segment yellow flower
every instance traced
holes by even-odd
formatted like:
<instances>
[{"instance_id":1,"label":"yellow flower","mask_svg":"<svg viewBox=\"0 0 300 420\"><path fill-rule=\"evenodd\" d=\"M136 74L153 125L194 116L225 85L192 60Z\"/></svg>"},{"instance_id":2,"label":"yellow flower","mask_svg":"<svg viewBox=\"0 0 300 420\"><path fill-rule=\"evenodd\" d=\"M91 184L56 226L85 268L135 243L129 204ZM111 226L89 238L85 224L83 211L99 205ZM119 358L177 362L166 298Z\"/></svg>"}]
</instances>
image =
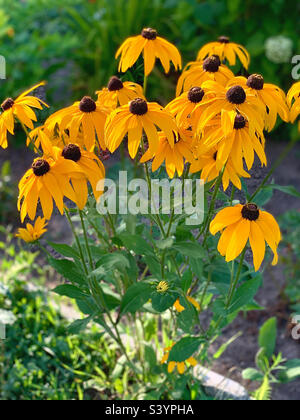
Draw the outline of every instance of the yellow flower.
<instances>
[{"instance_id":1,"label":"yellow flower","mask_svg":"<svg viewBox=\"0 0 300 420\"><path fill-rule=\"evenodd\" d=\"M217 147L218 152L217 155L216 166L217 170L221 170L228 160L230 157L238 173L243 173L244 165L243 158L245 159L248 169L251 170L255 157L255 152L258 156L262 165L267 165L267 160L264 148L265 140L263 133L252 133L249 129L249 122L240 114L238 114L234 111L226 115L229 116L225 131L221 125L221 119L217 118L211 121L208 127L204 131L203 137L200 143L198 150L199 155L204 154L213 147Z\"/></svg>"},{"instance_id":2,"label":"yellow flower","mask_svg":"<svg viewBox=\"0 0 300 420\"><path fill-rule=\"evenodd\" d=\"M0 117L0 146L7 149L7 131L13 135L14 135L14 131L15 119L16 118L23 124L32 130L34 127L33 122L37 121L36 116L32 108L42 109L42 105L48 107L48 105L39 98L31 96L28 96L29 93L46 83L42 82L21 94L16 100L9 98L4 101L1 106L3 111Z\"/></svg>"},{"instance_id":3,"label":"yellow flower","mask_svg":"<svg viewBox=\"0 0 300 420\"><path fill-rule=\"evenodd\" d=\"M44 138L41 141L43 145L44 156L52 158L56 161L63 160L74 162L77 167L78 171L76 172L69 173L70 180L75 194L75 201L79 209L82 210L86 205L88 198L88 188L87 181L91 184L94 196L97 201L103 193L102 189L97 188L98 184L105 180L105 169L102 163L94 153L86 151L77 144L68 144L62 148L52 146L51 142L46 137L42 132L40 136Z\"/></svg>"},{"instance_id":4,"label":"yellow flower","mask_svg":"<svg viewBox=\"0 0 300 420\"><path fill-rule=\"evenodd\" d=\"M281 240L281 234L280 229L276 221L272 215L264 211L259 210L256 204L249 203L243 206L239 204L233 207L226 208L220 211L210 225L210 230L212 235L216 235L219 231L223 232L218 245L218 250L222 256L225 256L227 262L235 260L242 252L245 248L249 239L253 254L253 258L255 270L258 271L265 257L266 241L274 253L273 265L277 265L278 257L277 251L278 245Z\"/></svg>"},{"instance_id":5,"label":"yellow flower","mask_svg":"<svg viewBox=\"0 0 300 420\"><path fill-rule=\"evenodd\" d=\"M195 87L191 87L189 91L184 93L177 97L167 105L165 109L171 113L175 117L176 121L179 126L188 127L190 124L193 128L195 121L198 121L202 113L204 108L200 106L202 102L210 98L212 96L207 96L204 90L198 86L193 86Z\"/></svg>"},{"instance_id":6,"label":"yellow flower","mask_svg":"<svg viewBox=\"0 0 300 420\"><path fill-rule=\"evenodd\" d=\"M47 228L46 230L47 225L46 220L41 218L42 217L38 217L34 225L28 224L26 225L26 229L24 228L19 228L18 230L18 234L16 234L16 237L18 237L22 239L26 242L28 243L32 243L38 240L43 234L47 232Z\"/></svg>"},{"instance_id":7,"label":"yellow flower","mask_svg":"<svg viewBox=\"0 0 300 420\"><path fill-rule=\"evenodd\" d=\"M244 77L236 77L231 80L228 84L228 86L233 85L239 85L252 94L256 95L264 107L265 119L265 127L269 132L273 129L276 123L277 119L277 115L279 114L282 120L289 123L289 110L287 106L286 100L286 96L283 90L276 86L276 85L265 83L262 75L258 74L253 74L247 79Z\"/></svg>"},{"instance_id":8,"label":"yellow flower","mask_svg":"<svg viewBox=\"0 0 300 420\"><path fill-rule=\"evenodd\" d=\"M121 107L112 112L108 118L105 129L106 137L106 145L110 152L114 153L120 145L126 134L128 133L128 148L131 158L135 158L142 139L143 129L149 141L149 153L155 153L159 146L159 139L156 126L163 130L166 135L171 146L175 145L173 131L176 132L177 128L173 116L157 103L150 103L141 98L136 98L128 104Z\"/></svg>"},{"instance_id":9,"label":"yellow flower","mask_svg":"<svg viewBox=\"0 0 300 420\"><path fill-rule=\"evenodd\" d=\"M207 58L202 62L197 61L188 63L184 69L183 72L178 81L176 93L176 96L179 96L182 91L186 91L195 86L201 86L203 82L208 80L212 80L224 86L228 83L228 81L234 77L233 72L229 68L222 64L219 57L214 55Z\"/></svg>"},{"instance_id":10,"label":"yellow flower","mask_svg":"<svg viewBox=\"0 0 300 420\"><path fill-rule=\"evenodd\" d=\"M220 36L217 42L213 42L209 43L202 47L198 53L197 60L201 60L205 59L208 55L218 55L221 61L227 60L230 66L234 66L236 63L236 57L238 57L245 69L248 69L250 62L250 56L247 50L241 45L231 42L229 38L225 36Z\"/></svg>"},{"instance_id":11,"label":"yellow flower","mask_svg":"<svg viewBox=\"0 0 300 420\"><path fill-rule=\"evenodd\" d=\"M205 182L209 182L213 181L217 179L221 171L217 167L217 161L218 149L214 147L204 154L199 155L191 164L190 173L194 173L201 172L201 177ZM242 186L240 178L242 177L246 178L250 178L250 176L247 172L243 170L238 172L235 167L231 158L229 158L226 165L222 179L224 191L226 191L231 181L240 191L242 188Z\"/></svg>"},{"instance_id":12,"label":"yellow flower","mask_svg":"<svg viewBox=\"0 0 300 420\"><path fill-rule=\"evenodd\" d=\"M98 145L104 150L106 149L104 141L104 128L109 110L103 106L99 102L95 102L91 97L85 96L80 102L76 102L71 106L58 111L49 117L45 123L45 127L53 136L57 127L62 134L66 129L69 133L70 141L72 143L76 143L81 132L83 136L83 143L88 151L93 151L96 144L96 138L98 141Z\"/></svg>"},{"instance_id":13,"label":"yellow flower","mask_svg":"<svg viewBox=\"0 0 300 420\"><path fill-rule=\"evenodd\" d=\"M300 114L300 82L297 82L292 86L287 95L287 98L288 104L290 108L290 118L292 123L294 123L296 119ZM300 120L298 124L299 132L300 130Z\"/></svg>"},{"instance_id":14,"label":"yellow flower","mask_svg":"<svg viewBox=\"0 0 300 420\"><path fill-rule=\"evenodd\" d=\"M179 362L169 361L168 366L168 373L173 373L176 366L179 374L184 374L186 366L186 362L187 363L193 367L197 365L197 360L193 357L191 357L186 360L182 362ZM161 361L161 365L162 364L166 363L169 359L169 355L172 348L173 348L174 344L172 344L172 345L164 349L164 355Z\"/></svg>"},{"instance_id":15,"label":"yellow flower","mask_svg":"<svg viewBox=\"0 0 300 420\"><path fill-rule=\"evenodd\" d=\"M213 81L208 81L203 83L202 87L208 94L212 94L215 96L202 102L201 105L205 108L199 120L197 128L197 133L199 136L210 120L221 113L221 122L225 132L227 131L226 126L229 116L230 111L234 111L239 113L245 117L249 122L252 133L257 132L262 132L264 127L264 122L263 117L265 113L265 108L255 94L251 94L248 90L246 91L242 86L238 85L233 86L229 84L225 87ZM231 119L234 116L231 112ZM233 125L233 119L232 120L232 127Z\"/></svg>"},{"instance_id":16,"label":"yellow flower","mask_svg":"<svg viewBox=\"0 0 300 420\"><path fill-rule=\"evenodd\" d=\"M167 172L169 177L173 179L177 170L179 178L183 174L184 168L185 160L189 161L193 160L191 132L187 130L180 129L178 132L174 133L175 144L172 147L169 142L167 137L164 132L158 132L159 140L159 146L157 151L153 154L148 150L141 159L141 163L143 163L153 159L152 168L153 173L165 162Z\"/></svg>"},{"instance_id":17,"label":"yellow flower","mask_svg":"<svg viewBox=\"0 0 300 420\"><path fill-rule=\"evenodd\" d=\"M44 157L35 159L30 169L24 175L19 184L19 188L18 209L21 213L21 221L23 222L27 214L31 220L35 220L37 206L39 200L41 205L45 219L50 220L53 210L53 198L60 213L63 214L64 207L63 198L65 196L76 203L76 197L74 191L69 183L70 174L78 172L82 174L80 167L70 160L66 160L62 157L56 160L51 157Z\"/></svg>"},{"instance_id":18,"label":"yellow flower","mask_svg":"<svg viewBox=\"0 0 300 420\"><path fill-rule=\"evenodd\" d=\"M157 292L160 293L164 293L168 291L169 287L169 283L165 281L161 281L157 286Z\"/></svg>"},{"instance_id":19,"label":"yellow flower","mask_svg":"<svg viewBox=\"0 0 300 420\"><path fill-rule=\"evenodd\" d=\"M190 290L186 296L186 298L196 309L196 310L200 311L201 309L201 308L199 304L193 297L189 296ZM174 308L175 308L177 312L181 313L182 312L186 309L183 305L181 305L179 297L174 304Z\"/></svg>"},{"instance_id":20,"label":"yellow flower","mask_svg":"<svg viewBox=\"0 0 300 420\"><path fill-rule=\"evenodd\" d=\"M120 106L125 105L129 102L138 97L144 98L143 93L143 88L139 85L135 83L131 82L122 82L118 77L114 76L109 80L108 86L100 91L95 92L98 96L98 102L102 103L104 106L113 110Z\"/></svg>"},{"instance_id":21,"label":"yellow flower","mask_svg":"<svg viewBox=\"0 0 300 420\"><path fill-rule=\"evenodd\" d=\"M126 72L128 68L132 67L138 59L141 53L143 52L144 61L145 75L148 76L154 68L156 57L159 58L166 73L168 73L170 69L170 62L172 62L176 70L181 69L182 65L182 62L180 54L177 48L166 40L158 36L157 31L151 28L144 28L140 35L126 39L125 41L118 50L116 54L116 59L121 55L119 66L119 71Z\"/></svg>"}]
</instances>

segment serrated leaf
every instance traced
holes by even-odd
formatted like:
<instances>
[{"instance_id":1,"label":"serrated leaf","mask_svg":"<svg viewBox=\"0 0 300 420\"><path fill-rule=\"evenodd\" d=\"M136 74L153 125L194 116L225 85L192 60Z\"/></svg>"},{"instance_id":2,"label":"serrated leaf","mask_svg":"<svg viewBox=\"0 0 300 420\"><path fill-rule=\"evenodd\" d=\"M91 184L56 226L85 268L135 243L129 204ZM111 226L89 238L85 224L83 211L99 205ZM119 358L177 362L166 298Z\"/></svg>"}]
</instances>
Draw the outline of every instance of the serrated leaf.
<instances>
[{"instance_id":1,"label":"serrated leaf","mask_svg":"<svg viewBox=\"0 0 300 420\"><path fill-rule=\"evenodd\" d=\"M186 338L182 338L179 342L174 345L170 352L169 357L169 363L170 361L179 362L183 362L190 358L199 348L200 344L204 341L198 337L184 337Z\"/></svg>"},{"instance_id":2,"label":"serrated leaf","mask_svg":"<svg viewBox=\"0 0 300 420\"><path fill-rule=\"evenodd\" d=\"M140 309L150 298L152 292L152 288L150 284L143 282L139 282L141 283L136 283L130 286L123 298L121 304L121 310L120 314L124 314L128 312L133 313Z\"/></svg>"}]
</instances>

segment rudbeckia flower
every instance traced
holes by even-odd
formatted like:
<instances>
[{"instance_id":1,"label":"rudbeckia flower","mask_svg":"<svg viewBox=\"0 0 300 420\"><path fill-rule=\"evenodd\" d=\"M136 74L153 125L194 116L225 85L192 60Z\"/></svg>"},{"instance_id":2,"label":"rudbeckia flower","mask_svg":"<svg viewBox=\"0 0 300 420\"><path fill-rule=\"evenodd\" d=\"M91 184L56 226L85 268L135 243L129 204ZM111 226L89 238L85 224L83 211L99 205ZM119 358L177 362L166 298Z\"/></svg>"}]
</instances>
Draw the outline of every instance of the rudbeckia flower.
<instances>
[{"instance_id":1,"label":"rudbeckia flower","mask_svg":"<svg viewBox=\"0 0 300 420\"><path fill-rule=\"evenodd\" d=\"M143 93L143 88L139 85L133 82L122 82L118 77L114 76L109 80L108 86L100 91L95 92L98 96L98 102L102 103L104 106L113 110L120 106L125 105L129 102L138 97L144 98Z\"/></svg>"},{"instance_id":2,"label":"rudbeckia flower","mask_svg":"<svg viewBox=\"0 0 300 420\"><path fill-rule=\"evenodd\" d=\"M33 121L36 122L37 120L35 113L31 108L42 109L42 105L48 108L48 105L39 98L32 96L28 96L29 93L46 83L43 82L22 93L17 99L8 98L4 101L1 106L3 112L0 116L0 146L6 149L7 145L7 131L13 135L14 135L14 131L15 119L16 118L23 124L30 129L34 129Z\"/></svg>"},{"instance_id":3,"label":"rudbeckia flower","mask_svg":"<svg viewBox=\"0 0 300 420\"><path fill-rule=\"evenodd\" d=\"M256 153L260 160L262 165L267 165L267 160L264 148L265 140L263 133L251 133L249 129L249 122L241 115L233 111L233 126L231 129L231 117L228 126L228 131L226 132L221 125L221 119L219 118L211 121L208 127L204 131L203 137L200 143L198 150L199 154L203 153L212 148L217 147L218 150L216 164L216 169L221 170L230 157L235 167L239 173L243 173L244 164L243 159L245 159L248 170L251 170L253 165Z\"/></svg>"},{"instance_id":4,"label":"rudbeckia flower","mask_svg":"<svg viewBox=\"0 0 300 420\"><path fill-rule=\"evenodd\" d=\"M233 207L226 208L220 211L210 225L211 234L216 235L219 231L223 232L218 245L218 250L222 256L225 256L227 262L235 260L244 250L249 240L253 253L253 258L255 270L258 271L265 257L266 242L274 253L273 265L278 264L278 255L277 251L278 245L281 240L281 233L278 224L272 215L259 209L256 204L250 203L243 206L239 204Z\"/></svg>"},{"instance_id":5,"label":"rudbeckia flower","mask_svg":"<svg viewBox=\"0 0 300 420\"><path fill-rule=\"evenodd\" d=\"M236 77L231 80L228 84L228 86L233 85L239 85L252 94L256 95L263 106L265 111L265 126L266 130L271 131L274 127L276 123L278 113L281 118L284 122L289 122L289 110L287 106L286 100L286 96L283 90L276 86L276 85L265 83L262 75L258 74L253 74L247 79L244 77Z\"/></svg>"},{"instance_id":6,"label":"rudbeckia flower","mask_svg":"<svg viewBox=\"0 0 300 420\"><path fill-rule=\"evenodd\" d=\"M176 366L179 374L184 374L186 367L186 363L194 367L197 365L197 360L193 357L191 357L186 360L182 362L177 362L169 361L168 366L168 373L173 373ZM169 359L169 355L174 345L173 343L172 345L164 349L164 355L161 361L161 365L162 364L166 363Z\"/></svg>"},{"instance_id":7,"label":"rudbeckia flower","mask_svg":"<svg viewBox=\"0 0 300 420\"><path fill-rule=\"evenodd\" d=\"M233 127L234 120L233 113L229 114L232 111L238 112L246 118L249 122L249 127L252 133L258 132L262 132L264 127L264 121L261 115L264 115L265 111L264 107L255 94L252 94L239 85L228 85L224 87L217 83L212 81L208 81L203 83L202 87L208 95L213 94L214 96L202 102L201 106L205 107L205 108L199 120L197 129L197 133L199 136L210 120L220 114L221 114L221 118L222 126L225 132L227 131L227 124L231 115L231 123Z\"/></svg>"},{"instance_id":8,"label":"rudbeckia flower","mask_svg":"<svg viewBox=\"0 0 300 420\"><path fill-rule=\"evenodd\" d=\"M209 182L213 181L217 179L221 171L217 167L217 161L218 149L214 147L204 154L202 154L191 163L190 173L196 173L201 172L201 177L205 182ZM224 191L226 191L231 181L240 191L242 189L241 178L250 178L250 176L247 172L243 170L238 172L235 167L231 158L229 158L226 165L222 179Z\"/></svg>"},{"instance_id":9,"label":"rudbeckia flower","mask_svg":"<svg viewBox=\"0 0 300 420\"><path fill-rule=\"evenodd\" d=\"M158 36L157 31L151 28L146 28L137 36L128 38L121 46L116 53L116 59L121 55L119 66L119 71L126 72L129 68L133 66L143 51L145 75L148 76L154 68L156 57L159 58L166 73L168 73L170 69L170 62L172 62L176 70L181 69L182 65L182 62L180 54L177 48L166 40Z\"/></svg>"},{"instance_id":10,"label":"rudbeckia flower","mask_svg":"<svg viewBox=\"0 0 300 420\"><path fill-rule=\"evenodd\" d=\"M203 82L208 80L212 80L224 86L228 83L228 81L234 77L233 72L229 68L222 64L219 57L214 55L207 58L202 62L191 62L187 64L183 71L183 72L178 81L176 92L176 96L179 96L182 91L186 91L195 86L201 86Z\"/></svg>"},{"instance_id":11,"label":"rudbeckia flower","mask_svg":"<svg viewBox=\"0 0 300 420\"><path fill-rule=\"evenodd\" d=\"M204 90L197 86L193 86L195 87L191 87L189 91L184 93L176 98L167 105L165 109L169 111L175 118L179 126L187 127L189 125L193 126L195 121L199 121L198 120L204 108L197 106L203 102L206 98Z\"/></svg>"},{"instance_id":12,"label":"rudbeckia flower","mask_svg":"<svg viewBox=\"0 0 300 420\"><path fill-rule=\"evenodd\" d=\"M289 91L287 96L288 104L290 108L290 118L292 123L294 123L294 122L299 115L300 113L300 82L298 82L293 85ZM298 126L300 132L300 120Z\"/></svg>"},{"instance_id":13,"label":"rudbeckia flower","mask_svg":"<svg viewBox=\"0 0 300 420\"><path fill-rule=\"evenodd\" d=\"M44 156L52 158L56 161L65 160L74 162L78 170L68 174L75 194L76 199L75 201L79 209L82 210L86 205L88 198L88 188L87 183L88 181L91 185L95 199L98 200L104 191L97 190L97 184L105 179L105 169L102 163L94 153L86 151L79 146L81 145L70 143L63 147L62 148L53 146L48 138L46 137L42 131L40 134L41 142L43 146Z\"/></svg>"},{"instance_id":14,"label":"rudbeckia flower","mask_svg":"<svg viewBox=\"0 0 300 420\"><path fill-rule=\"evenodd\" d=\"M108 118L105 129L106 137L106 145L110 152L114 153L128 132L128 148L131 158L135 158L142 139L143 129L148 139L149 147L149 153L155 153L159 146L159 139L156 126L164 131L171 146L175 145L173 131L176 132L177 128L173 116L157 103L149 103L141 98L136 98L128 104L121 107L112 112Z\"/></svg>"},{"instance_id":15,"label":"rudbeckia flower","mask_svg":"<svg viewBox=\"0 0 300 420\"><path fill-rule=\"evenodd\" d=\"M76 197L74 191L69 183L69 174L82 171L74 162L62 158L55 160L52 158L44 157L35 159L30 169L24 175L19 184L19 188L18 209L21 215L21 221L23 222L27 214L31 220L35 219L38 202L39 200L46 220L50 220L53 210L53 198L60 213L63 214L64 208L63 198L65 196L76 203Z\"/></svg>"},{"instance_id":16,"label":"rudbeckia flower","mask_svg":"<svg viewBox=\"0 0 300 420\"><path fill-rule=\"evenodd\" d=\"M168 282L164 281L160 281L162 282L159 282L156 289L158 293L164 293L168 291L170 286Z\"/></svg>"},{"instance_id":17,"label":"rudbeckia flower","mask_svg":"<svg viewBox=\"0 0 300 420\"><path fill-rule=\"evenodd\" d=\"M175 142L172 148L170 144L167 137L164 132L159 132L159 145L158 149L154 154L149 150L145 153L141 160L141 163L144 163L152 159L153 159L152 167L152 171L155 172L165 162L167 174L172 180L177 172L179 177L183 174L184 168L185 160L189 162L193 160L191 131L186 130L182 130L182 129L175 133L174 132L174 136Z\"/></svg>"},{"instance_id":18,"label":"rudbeckia flower","mask_svg":"<svg viewBox=\"0 0 300 420\"><path fill-rule=\"evenodd\" d=\"M25 241L25 242L30 243L36 242L43 234L47 232L46 228L48 223L46 223L46 220L41 218L42 217L38 217L34 225L28 224L26 225L26 229L24 228L19 228L16 237L18 237Z\"/></svg>"},{"instance_id":19,"label":"rudbeckia flower","mask_svg":"<svg viewBox=\"0 0 300 420\"><path fill-rule=\"evenodd\" d=\"M104 128L109 110L103 106L99 102L95 102L91 97L85 96L80 102L76 102L71 106L58 111L49 117L45 123L45 127L53 136L57 127L62 134L66 129L69 132L70 142L75 143L78 141L78 137L82 132L84 145L89 152L94 150L97 138L100 147L105 150L106 149L104 141Z\"/></svg>"},{"instance_id":20,"label":"rudbeckia flower","mask_svg":"<svg viewBox=\"0 0 300 420\"><path fill-rule=\"evenodd\" d=\"M230 66L234 66L236 63L236 57L239 58L244 68L248 69L250 62L250 56L247 50L241 45L231 42L229 38L225 36L220 36L217 42L212 42L207 44L202 47L198 53L197 60L201 61L210 55L218 55L221 61L227 60Z\"/></svg>"}]
</instances>

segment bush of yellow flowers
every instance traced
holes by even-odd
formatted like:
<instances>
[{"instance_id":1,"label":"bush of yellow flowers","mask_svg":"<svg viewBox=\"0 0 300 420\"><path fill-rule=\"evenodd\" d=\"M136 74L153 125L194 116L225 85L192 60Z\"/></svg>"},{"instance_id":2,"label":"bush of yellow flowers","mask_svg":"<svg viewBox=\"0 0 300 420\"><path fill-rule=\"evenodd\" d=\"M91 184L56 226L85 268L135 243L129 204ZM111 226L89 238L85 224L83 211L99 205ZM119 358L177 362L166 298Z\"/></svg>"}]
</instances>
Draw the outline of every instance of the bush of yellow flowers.
<instances>
[{"instance_id":1,"label":"bush of yellow flowers","mask_svg":"<svg viewBox=\"0 0 300 420\"><path fill-rule=\"evenodd\" d=\"M287 94L275 85L266 83L260 74L236 77L229 67L239 61L246 72L250 64L250 56L244 47L223 36L200 49L194 61L184 67L178 81L175 99L165 106L151 100L147 95L147 82L158 58L166 74L173 67L178 71L182 69L181 55L176 47L163 38L153 28L144 28L140 35L127 38L116 53L120 74L111 77L106 87L51 115L42 126L35 127L35 110L49 106L31 94L37 85L16 99L8 98L3 102L0 120L0 146L7 148L7 133L14 135L15 124L21 124L26 134L27 145L38 155L20 181L18 205L21 222L28 222L16 235L27 243L36 243L47 255L48 261L65 280L54 292L75 299L83 316L72 325L72 332L82 330L93 320L118 344L121 353L138 383L151 382L151 374L160 375L159 388L170 378L192 373L194 366L207 363L210 346L239 313L256 307L255 296L263 281L263 272L272 255L272 265L277 264L281 233L275 218L264 210L261 195L266 189L277 188L270 181L273 173L297 140L293 139L255 192L249 194L245 180L249 178L256 158L264 166L269 165L265 150L265 132L273 129L279 117L287 123L294 123L300 113L300 84L296 83ZM104 184L112 167L106 168L106 155L116 153L113 165L125 152L125 146L128 150L127 166L131 174L142 174L151 192L153 179L160 179L166 173L171 180L204 180L203 219L201 224L185 224L187 215L177 214L173 200L167 214L158 211L151 214L100 213L97 209L105 191ZM74 244L45 243L45 234L55 208L66 217L74 235ZM144 86L125 79L122 74L134 65L141 55L144 61ZM208 313L209 325L203 325L201 319L204 312ZM242 190L243 201L237 200L236 191ZM126 342L125 333L132 339ZM196 193L193 188L191 202Z\"/></svg>"}]
</instances>

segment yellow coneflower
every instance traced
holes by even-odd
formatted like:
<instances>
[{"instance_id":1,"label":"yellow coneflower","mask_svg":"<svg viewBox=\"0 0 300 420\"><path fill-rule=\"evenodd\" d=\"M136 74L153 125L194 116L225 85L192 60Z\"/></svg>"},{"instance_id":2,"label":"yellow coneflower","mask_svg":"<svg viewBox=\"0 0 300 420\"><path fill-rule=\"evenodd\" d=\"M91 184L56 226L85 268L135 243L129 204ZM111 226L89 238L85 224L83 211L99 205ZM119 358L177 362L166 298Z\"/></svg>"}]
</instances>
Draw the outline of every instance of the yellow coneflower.
<instances>
[{"instance_id":1,"label":"yellow coneflower","mask_svg":"<svg viewBox=\"0 0 300 420\"><path fill-rule=\"evenodd\" d=\"M203 138L198 149L199 154L203 153L212 148L217 147L218 150L216 164L216 169L221 170L228 160L230 157L235 167L238 172L242 173L244 166L243 158L245 159L248 170L251 170L255 157L255 152L258 156L262 165L267 165L267 160L264 148L265 140L263 133L251 133L249 129L249 124L245 117L233 111L233 115L228 120L225 132L221 124L221 119L219 118L211 121L208 128L204 130ZM231 125L231 121L233 121L233 128Z\"/></svg>"},{"instance_id":2,"label":"yellow coneflower","mask_svg":"<svg viewBox=\"0 0 300 420\"><path fill-rule=\"evenodd\" d=\"M175 145L173 131L176 132L177 128L172 116L169 112L156 103L149 103L141 98L136 98L128 104L121 107L112 112L108 118L105 129L106 139L106 145L110 152L114 153L128 132L128 148L131 158L135 158L142 139L143 129L149 141L149 153L155 153L159 146L159 139L156 126L163 130L166 135L171 146Z\"/></svg>"},{"instance_id":3,"label":"yellow coneflower","mask_svg":"<svg viewBox=\"0 0 300 420\"><path fill-rule=\"evenodd\" d=\"M13 135L14 135L14 131L15 119L16 118L23 124L30 129L34 129L33 121L36 122L37 120L35 113L31 108L42 109L42 105L49 107L46 103L39 98L32 96L28 96L28 94L39 87L44 85L46 83L42 82L21 94L17 99L8 98L2 103L1 107L3 111L0 117L0 147L7 148L7 131Z\"/></svg>"},{"instance_id":4,"label":"yellow coneflower","mask_svg":"<svg viewBox=\"0 0 300 420\"><path fill-rule=\"evenodd\" d=\"M187 363L192 366L195 367L198 363L194 357L191 357L186 360L182 362L177 362L169 361L168 366L168 373L173 373L175 368L177 367L177 370L179 374L184 374L186 367L186 363ZM161 365L165 363L169 360L169 356L170 352L174 346L174 343L170 346L165 348L164 351L164 355L161 361Z\"/></svg>"},{"instance_id":5,"label":"yellow coneflower","mask_svg":"<svg viewBox=\"0 0 300 420\"><path fill-rule=\"evenodd\" d=\"M118 50L116 54L116 59L121 55L119 66L119 71L126 72L129 68L133 66L138 59L141 53L143 52L145 72L145 75L148 76L154 68L156 57L159 58L166 73L168 73L170 69L170 62L172 62L176 70L181 69L182 65L181 56L177 48L166 40L158 36L157 31L151 28L144 28L140 35L126 39L125 41Z\"/></svg>"},{"instance_id":6,"label":"yellow coneflower","mask_svg":"<svg viewBox=\"0 0 300 420\"><path fill-rule=\"evenodd\" d=\"M202 154L191 163L190 173L196 173L201 172L201 178L206 182L210 182L216 180L220 174L221 170L217 169L217 161L218 149L214 147L204 154ZM242 189L241 178L250 178L250 176L245 170L237 171L233 163L231 158L229 158L225 167L223 176L222 180L224 191L226 191L231 181L240 191Z\"/></svg>"},{"instance_id":7,"label":"yellow coneflower","mask_svg":"<svg viewBox=\"0 0 300 420\"><path fill-rule=\"evenodd\" d=\"M224 130L227 131L226 126L228 119L228 114L232 111L238 112L246 118L249 122L249 127L252 133L258 132L262 132L264 127L264 121L262 117L266 110L255 94L252 94L239 85L228 85L225 87L213 81L208 81L203 83L202 87L208 95L213 93L214 97L213 97L201 102L201 106L205 107L205 108L198 122L197 133L200 134L210 120L219 114L221 114L221 120ZM231 112L231 117L234 115Z\"/></svg>"},{"instance_id":8,"label":"yellow coneflower","mask_svg":"<svg viewBox=\"0 0 300 420\"><path fill-rule=\"evenodd\" d=\"M290 118L292 123L294 123L296 119L300 114L300 82L297 82L292 86L287 95L288 104L290 108ZM300 120L298 124L299 132L300 130Z\"/></svg>"},{"instance_id":9,"label":"yellow coneflower","mask_svg":"<svg viewBox=\"0 0 300 420\"><path fill-rule=\"evenodd\" d=\"M19 228L16 237L18 237L25 241L25 242L30 243L36 242L43 234L47 232L46 228L48 224L45 219L38 217L34 225L28 224L26 225L26 229L24 228Z\"/></svg>"},{"instance_id":10,"label":"yellow coneflower","mask_svg":"<svg viewBox=\"0 0 300 420\"><path fill-rule=\"evenodd\" d=\"M21 215L21 221L23 222L27 214L31 220L35 219L38 202L39 200L46 220L50 220L53 210L53 198L60 213L63 214L64 206L63 200L64 196L76 203L76 197L74 191L69 183L70 174L82 171L80 167L73 162L62 158L55 160L53 158L44 157L35 159L31 168L25 174L19 184L18 209Z\"/></svg>"},{"instance_id":11,"label":"yellow coneflower","mask_svg":"<svg viewBox=\"0 0 300 420\"><path fill-rule=\"evenodd\" d=\"M158 284L156 289L158 293L164 293L168 291L170 286L168 282L166 281L160 281L162 282L158 282L160 283Z\"/></svg>"},{"instance_id":12,"label":"yellow coneflower","mask_svg":"<svg viewBox=\"0 0 300 420\"><path fill-rule=\"evenodd\" d=\"M202 62L197 61L188 63L184 69L183 72L178 81L176 92L176 96L179 96L182 91L186 91L195 86L201 86L203 82L208 80L212 80L224 86L228 83L228 81L234 77L233 72L229 68L222 64L218 56L210 56Z\"/></svg>"},{"instance_id":13,"label":"yellow coneflower","mask_svg":"<svg viewBox=\"0 0 300 420\"><path fill-rule=\"evenodd\" d=\"M201 60L205 59L208 55L218 55L221 61L227 60L230 66L236 65L236 57L238 57L245 69L248 69L250 62L250 56L247 50L241 45L231 42L229 38L225 36L220 36L217 42L212 42L207 44L202 47L198 53L197 60Z\"/></svg>"},{"instance_id":14,"label":"yellow coneflower","mask_svg":"<svg viewBox=\"0 0 300 420\"><path fill-rule=\"evenodd\" d=\"M192 297L190 295L191 290L189 290L186 296L186 298L196 309L196 310L200 311L201 309L201 308L198 302ZM178 298L174 304L175 305L173 305L177 312L181 313L182 312L187 309L180 303L180 299Z\"/></svg>"},{"instance_id":15,"label":"yellow coneflower","mask_svg":"<svg viewBox=\"0 0 300 420\"><path fill-rule=\"evenodd\" d=\"M179 126L188 127L189 125L194 126L195 121L198 121L203 111L203 107L197 106L207 99L207 96L202 88L198 86L193 86L195 87L191 87L189 91L184 93L177 97L167 105L165 109L171 113L175 118Z\"/></svg>"},{"instance_id":16,"label":"yellow coneflower","mask_svg":"<svg viewBox=\"0 0 300 420\"><path fill-rule=\"evenodd\" d=\"M216 235L219 231L223 232L218 245L218 250L222 256L226 256L226 262L234 261L244 250L249 240L253 253L253 258L255 270L258 271L265 257L266 243L270 246L274 254L273 265L276 265L278 261L278 255L277 251L278 245L281 240L281 233L278 224L272 215L259 209L256 204L250 203L243 206L239 204L233 207L226 208L220 211L210 225L211 234Z\"/></svg>"},{"instance_id":17,"label":"yellow coneflower","mask_svg":"<svg viewBox=\"0 0 300 420\"><path fill-rule=\"evenodd\" d=\"M120 106L126 105L129 102L138 97L144 98L143 93L143 88L136 83L132 82L122 82L118 77L114 76L109 80L108 86L100 91L95 92L98 96L98 102L102 103L106 107L113 110Z\"/></svg>"},{"instance_id":18,"label":"yellow coneflower","mask_svg":"<svg viewBox=\"0 0 300 420\"><path fill-rule=\"evenodd\" d=\"M283 90L273 84L269 84L264 82L263 76L259 74L253 74L247 79L244 77L237 77L232 79L228 84L228 86L233 85L238 85L242 86L246 90L248 90L251 94L255 94L263 105L265 113L265 127L269 132L273 129L276 123L278 113L281 118L284 122L289 122L289 110L287 106L286 100L286 96Z\"/></svg>"},{"instance_id":19,"label":"yellow coneflower","mask_svg":"<svg viewBox=\"0 0 300 420\"><path fill-rule=\"evenodd\" d=\"M172 148L170 144L167 137L164 132L158 132L159 140L159 146L157 151L153 154L150 150L145 153L141 160L141 163L144 163L152 159L153 159L152 168L153 173L165 162L167 174L172 180L177 172L179 177L183 174L184 169L185 161L189 162L193 160L191 131L180 129L174 135L175 142Z\"/></svg>"},{"instance_id":20,"label":"yellow coneflower","mask_svg":"<svg viewBox=\"0 0 300 420\"><path fill-rule=\"evenodd\" d=\"M104 128L109 110L100 103L94 101L91 97L85 96L80 102L76 102L71 106L58 111L49 117L45 122L45 126L49 132L53 135L57 127L62 134L66 129L69 132L70 142L75 143L78 141L78 137L82 132L84 145L88 151L93 151L96 144L96 137L98 140L99 146L104 150L106 149L104 139Z\"/></svg>"},{"instance_id":21,"label":"yellow coneflower","mask_svg":"<svg viewBox=\"0 0 300 420\"><path fill-rule=\"evenodd\" d=\"M79 144L74 144L70 143L63 147L62 148L53 146L45 134L41 131L40 135L41 139L41 144L43 145L44 157L53 158L56 162L63 159L73 161L78 167L78 172L69 173L69 177L75 194L76 199L75 201L79 209L82 210L86 205L88 198L88 190L87 181L89 182L92 188L95 199L98 200L104 191L97 190L97 185L105 179L105 169L101 161L94 153L86 151L81 148Z\"/></svg>"}]
</instances>

